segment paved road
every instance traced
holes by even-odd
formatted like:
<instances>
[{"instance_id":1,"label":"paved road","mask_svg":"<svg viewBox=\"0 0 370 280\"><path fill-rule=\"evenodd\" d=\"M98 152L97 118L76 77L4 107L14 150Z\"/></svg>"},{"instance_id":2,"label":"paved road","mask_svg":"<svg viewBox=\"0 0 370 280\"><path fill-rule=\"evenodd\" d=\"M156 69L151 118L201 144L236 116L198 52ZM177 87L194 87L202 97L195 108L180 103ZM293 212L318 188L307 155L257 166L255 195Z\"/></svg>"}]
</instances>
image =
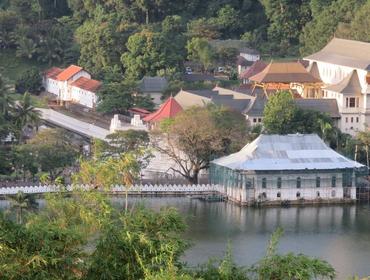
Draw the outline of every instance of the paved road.
<instances>
[{"instance_id":1,"label":"paved road","mask_svg":"<svg viewBox=\"0 0 370 280\"><path fill-rule=\"evenodd\" d=\"M110 131L102 128L98 126L84 122L63 114L51 109L36 108L42 113L41 119L49 122L55 125L77 133L82 134L88 137L92 138L96 138L104 140L109 133L110 135Z\"/></svg>"}]
</instances>

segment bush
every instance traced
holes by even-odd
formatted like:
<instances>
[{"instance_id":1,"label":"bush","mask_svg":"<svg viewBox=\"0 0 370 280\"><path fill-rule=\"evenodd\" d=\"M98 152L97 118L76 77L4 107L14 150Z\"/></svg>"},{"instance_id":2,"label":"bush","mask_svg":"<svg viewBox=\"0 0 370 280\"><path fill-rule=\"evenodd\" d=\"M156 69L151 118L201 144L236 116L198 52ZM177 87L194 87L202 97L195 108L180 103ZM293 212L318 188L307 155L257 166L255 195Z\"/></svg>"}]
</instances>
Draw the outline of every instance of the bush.
<instances>
[{"instance_id":1,"label":"bush","mask_svg":"<svg viewBox=\"0 0 370 280\"><path fill-rule=\"evenodd\" d=\"M31 68L30 70L26 71L16 80L15 87L16 92L19 93L23 94L27 91L33 94L39 95L38 94L40 93L40 89L42 84L42 78L38 69L36 68Z\"/></svg>"}]
</instances>

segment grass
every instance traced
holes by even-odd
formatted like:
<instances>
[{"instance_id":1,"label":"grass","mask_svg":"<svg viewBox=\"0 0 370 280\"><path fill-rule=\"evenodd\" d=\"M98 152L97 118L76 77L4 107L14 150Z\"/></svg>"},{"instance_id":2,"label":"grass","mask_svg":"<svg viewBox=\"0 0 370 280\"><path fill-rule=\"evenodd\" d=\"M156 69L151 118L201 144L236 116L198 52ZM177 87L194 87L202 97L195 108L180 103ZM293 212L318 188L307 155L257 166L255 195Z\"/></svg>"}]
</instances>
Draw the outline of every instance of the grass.
<instances>
[{"instance_id":1,"label":"grass","mask_svg":"<svg viewBox=\"0 0 370 280\"><path fill-rule=\"evenodd\" d=\"M30 60L23 58L16 57L14 49L0 49L0 75L6 79L10 84L14 84L16 80L23 72L28 70L34 67L38 68L41 71L49 67L46 63L42 63L36 60Z\"/></svg>"},{"instance_id":2,"label":"grass","mask_svg":"<svg viewBox=\"0 0 370 280\"><path fill-rule=\"evenodd\" d=\"M41 108L48 108L47 98L45 97L40 97L33 95L31 95L31 103L34 107ZM22 99L23 95L21 94L15 93L10 96L14 97L12 98L17 101Z\"/></svg>"}]
</instances>

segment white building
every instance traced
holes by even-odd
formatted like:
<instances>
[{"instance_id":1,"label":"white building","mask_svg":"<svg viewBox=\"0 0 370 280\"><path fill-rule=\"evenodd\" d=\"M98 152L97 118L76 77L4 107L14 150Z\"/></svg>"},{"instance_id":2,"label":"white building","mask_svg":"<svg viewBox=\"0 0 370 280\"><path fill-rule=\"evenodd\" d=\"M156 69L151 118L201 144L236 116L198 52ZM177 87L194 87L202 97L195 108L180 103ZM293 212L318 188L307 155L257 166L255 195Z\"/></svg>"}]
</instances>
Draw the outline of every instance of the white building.
<instances>
[{"instance_id":1,"label":"white building","mask_svg":"<svg viewBox=\"0 0 370 280\"><path fill-rule=\"evenodd\" d=\"M238 152L215 160L211 163L210 172L210 183L221 185L230 198L241 204L265 203L269 204L319 202L337 202L356 199L356 187L359 176L367 175L367 167L361 164L346 158L328 147L318 136L313 134L307 135L293 134L295 135L262 135Z\"/></svg>"},{"instance_id":2,"label":"white building","mask_svg":"<svg viewBox=\"0 0 370 280\"><path fill-rule=\"evenodd\" d=\"M91 75L81 67L75 65L71 65L65 69L54 67L48 70L44 73L43 80L43 85L46 91L55 95L58 101L65 103L67 102L78 103L84 106L91 108L95 108L97 100L96 92L101 85L102 84L98 81L91 79Z\"/></svg>"},{"instance_id":3,"label":"white building","mask_svg":"<svg viewBox=\"0 0 370 280\"><path fill-rule=\"evenodd\" d=\"M163 93L164 93L168 86L167 78L163 77L144 77L141 81L139 87L140 91L145 95L151 96L150 97L155 105L158 106L163 103L162 98Z\"/></svg>"},{"instance_id":4,"label":"white building","mask_svg":"<svg viewBox=\"0 0 370 280\"><path fill-rule=\"evenodd\" d=\"M341 119L338 127L344 132L354 135L359 131L364 130L370 123L370 43L334 38L320 51L305 58L310 62L309 69L310 73L319 77L325 83L323 98L334 98L337 100Z\"/></svg>"}]
</instances>

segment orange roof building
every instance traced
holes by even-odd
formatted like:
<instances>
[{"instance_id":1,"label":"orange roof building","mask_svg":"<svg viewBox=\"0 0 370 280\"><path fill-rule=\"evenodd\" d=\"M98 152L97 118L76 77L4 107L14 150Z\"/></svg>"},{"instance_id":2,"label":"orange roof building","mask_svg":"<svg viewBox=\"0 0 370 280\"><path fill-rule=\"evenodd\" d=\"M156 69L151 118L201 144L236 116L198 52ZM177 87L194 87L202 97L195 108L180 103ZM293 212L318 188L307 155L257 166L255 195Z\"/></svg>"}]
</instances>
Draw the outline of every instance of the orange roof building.
<instances>
[{"instance_id":1,"label":"orange roof building","mask_svg":"<svg viewBox=\"0 0 370 280\"><path fill-rule=\"evenodd\" d=\"M74 86L94 93L101 87L102 83L99 81L92 79L90 79L85 77L81 77L71 83L71 86Z\"/></svg>"},{"instance_id":2,"label":"orange roof building","mask_svg":"<svg viewBox=\"0 0 370 280\"><path fill-rule=\"evenodd\" d=\"M178 113L182 111L183 109L175 99L172 96L166 100L160 107L158 110L150 114L143 119L146 122L152 123L159 122L165 119L175 117Z\"/></svg>"},{"instance_id":3,"label":"orange roof building","mask_svg":"<svg viewBox=\"0 0 370 280\"><path fill-rule=\"evenodd\" d=\"M83 68L75 65L71 65L65 69L60 73L56 76L56 79L60 81L66 81L68 80L79 72L83 70Z\"/></svg>"},{"instance_id":4,"label":"orange roof building","mask_svg":"<svg viewBox=\"0 0 370 280\"><path fill-rule=\"evenodd\" d=\"M44 72L44 76L47 78L54 79L56 79L57 75L59 75L62 71L63 73L64 69L56 67L53 67L49 69Z\"/></svg>"}]
</instances>

